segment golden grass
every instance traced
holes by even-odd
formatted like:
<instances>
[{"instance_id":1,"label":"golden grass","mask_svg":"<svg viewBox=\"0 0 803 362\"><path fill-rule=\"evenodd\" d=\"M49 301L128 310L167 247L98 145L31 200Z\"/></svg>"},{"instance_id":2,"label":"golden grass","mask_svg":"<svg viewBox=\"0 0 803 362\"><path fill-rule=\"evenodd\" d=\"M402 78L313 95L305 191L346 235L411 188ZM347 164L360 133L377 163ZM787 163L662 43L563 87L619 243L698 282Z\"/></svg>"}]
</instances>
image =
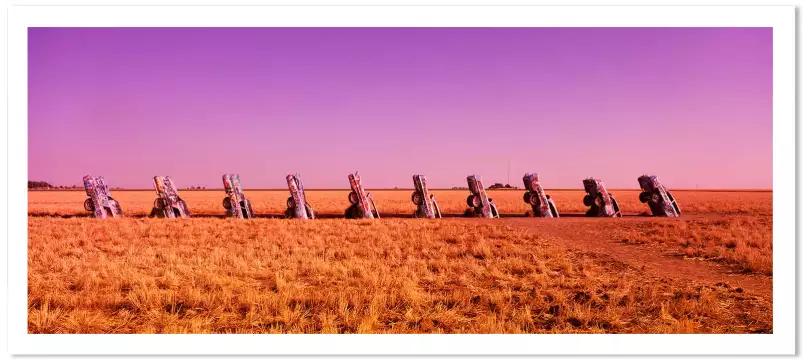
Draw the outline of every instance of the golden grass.
<instances>
[{"instance_id":1,"label":"golden grass","mask_svg":"<svg viewBox=\"0 0 803 362\"><path fill-rule=\"evenodd\" d=\"M473 220L366 220L192 219L186 220L140 219L95 220L79 218L29 217L28 329L30 333L655 333L772 333L772 302L723 286L693 284L651 277L618 262L557 246L550 232L530 233L504 225ZM71 202L49 207L32 198L39 209L63 212L72 208ZM128 211L140 207L124 193L115 193ZM265 207L270 199L251 192L256 208ZM198 193L182 192L192 207ZM323 198L315 199L324 208Z\"/></svg>"},{"instance_id":2,"label":"golden grass","mask_svg":"<svg viewBox=\"0 0 803 362\"><path fill-rule=\"evenodd\" d=\"M634 243L665 243L680 247L687 257L699 257L733 264L746 272L756 272L772 276L772 216L745 216L728 218L723 217L700 220L672 220L658 219L636 224L627 235L623 236L623 241Z\"/></svg>"},{"instance_id":3,"label":"golden grass","mask_svg":"<svg viewBox=\"0 0 803 362\"><path fill-rule=\"evenodd\" d=\"M772 215L772 192L739 192L677 191L674 194L685 214L727 214ZM89 215L83 208L83 202L87 195L81 191L29 191L29 212L34 215ZM411 190L380 190L372 191L381 215L412 215L415 207L410 198ZM180 195L187 203L192 213L200 215L224 215L222 201L225 195L222 191L181 191ZM341 215L349 205L347 199L348 190L338 191L307 191L307 197L318 214ZM285 191L246 191L245 195L251 200L255 212L260 215L281 215L284 211L289 193ZM131 216L144 216L150 213L156 192L146 191L113 191L113 195L120 203L125 214ZM523 190L489 190L488 195L493 198L502 215L522 215L532 209L522 201ZM554 200L560 213L584 213L587 209L582 202L584 193L578 190L557 190L548 192ZM467 190L434 190L435 195L444 214L461 215L466 209ZM649 213L648 206L638 201L638 191L613 191L623 212L629 214Z\"/></svg>"}]
</instances>

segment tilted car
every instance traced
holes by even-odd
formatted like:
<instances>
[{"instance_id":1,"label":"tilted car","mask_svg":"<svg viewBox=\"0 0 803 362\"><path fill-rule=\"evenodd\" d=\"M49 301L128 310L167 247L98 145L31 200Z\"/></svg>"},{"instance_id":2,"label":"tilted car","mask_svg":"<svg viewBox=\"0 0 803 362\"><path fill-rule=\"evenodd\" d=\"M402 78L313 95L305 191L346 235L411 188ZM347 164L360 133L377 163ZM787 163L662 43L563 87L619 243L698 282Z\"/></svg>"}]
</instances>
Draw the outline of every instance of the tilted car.
<instances>
[{"instance_id":1,"label":"tilted car","mask_svg":"<svg viewBox=\"0 0 803 362\"><path fill-rule=\"evenodd\" d=\"M468 186L471 193L467 199L468 206L473 208L474 214L486 218L500 218L497 208L492 199L488 197L482 183L481 177L477 175L468 175L467 180Z\"/></svg>"},{"instance_id":2,"label":"tilted car","mask_svg":"<svg viewBox=\"0 0 803 362\"><path fill-rule=\"evenodd\" d=\"M440 208L433 194L429 194L426 182L426 176L422 175L414 175L413 178L415 190L412 194L412 202L418 207L414 213L415 218L441 218Z\"/></svg>"},{"instance_id":3,"label":"tilted car","mask_svg":"<svg viewBox=\"0 0 803 362\"><path fill-rule=\"evenodd\" d=\"M154 176L154 185L158 197L154 200L154 206L151 213L151 216L170 218L186 218L190 217L190 212L185 201L179 197L177 188L169 176Z\"/></svg>"},{"instance_id":4,"label":"tilted car","mask_svg":"<svg viewBox=\"0 0 803 362\"><path fill-rule=\"evenodd\" d=\"M359 175L356 173L348 175L350 186L352 191L348 194L348 199L351 205L346 211L345 214L346 218L366 218L370 219L375 218L379 219L380 217L373 198L371 194L365 192Z\"/></svg>"},{"instance_id":5,"label":"tilted car","mask_svg":"<svg viewBox=\"0 0 803 362\"><path fill-rule=\"evenodd\" d=\"M598 217L621 217L622 215L618 203L612 194L609 193L605 187L604 183L600 180L592 178L583 179L583 183L586 194L583 199L584 205L590 207L585 216Z\"/></svg>"},{"instance_id":6,"label":"tilted car","mask_svg":"<svg viewBox=\"0 0 803 362\"><path fill-rule=\"evenodd\" d=\"M284 215L288 218L311 219L315 219L315 215L311 206L307 201L304 188L299 175L297 174L290 174L286 176L288 187L290 192L290 196L287 200L287 208Z\"/></svg>"},{"instance_id":7,"label":"tilted car","mask_svg":"<svg viewBox=\"0 0 803 362\"><path fill-rule=\"evenodd\" d=\"M254 218L254 213L250 201L244 195L240 181L240 177L239 174L224 174L222 177L224 188L224 190L227 195L223 200L223 206L226 210L226 215L229 217L242 218Z\"/></svg>"},{"instance_id":8,"label":"tilted car","mask_svg":"<svg viewBox=\"0 0 803 362\"><path fill-rule=\"evenodd\" d=\"M524 202L532 206L533 216L538 217L559 217L559 214L553 200L545 192L536 173L526 173L523 178L524 185L526 190L524 194Z\"/></svg>"},{"instance_id":9,"label":"tilted car","mask_svg":"<svg viewBox=\"0 0 803 362\"><path fill-rule=\"evenodd\" d=\"M108 217L123 217L122 210L118 201L112 198L110 189L102 176L95 177L88 175L84 175L83 180L86 193L89 198L85 200L84 207L87 211L91 212L94 217L104 219Z\"/></svg>"},{"instance_id":10,"label":"tilted car","mask_svg":"<svg viewBox=\"0 0 803 362\"><path fill-rule=\"evenodd\" d=\"M677 217L681 215L680 209L675 199L671 193L659 180L657 176L653 175L643 175L637 178L642 191L639 195L639 200L643 203L647 203L654 216L658 216Z\"/></svg>"}]
</instances>

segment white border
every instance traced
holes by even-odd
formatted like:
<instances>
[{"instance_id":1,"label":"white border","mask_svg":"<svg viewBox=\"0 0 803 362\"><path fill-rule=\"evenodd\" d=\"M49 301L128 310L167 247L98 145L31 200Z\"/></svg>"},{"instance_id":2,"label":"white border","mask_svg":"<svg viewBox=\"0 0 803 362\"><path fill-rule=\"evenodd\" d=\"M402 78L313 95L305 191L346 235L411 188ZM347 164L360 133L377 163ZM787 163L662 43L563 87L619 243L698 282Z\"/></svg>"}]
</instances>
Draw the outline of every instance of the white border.
<instances>
[{"instance_id":1,"label":"white border","mask_svg":"<svg viewBox=\"0 0 803 362\"><path fill-rule=\"evenodd\" d=\"M794 234L795 200L785 195L794 195L795 127L795 57L795 9L791 6L714 7L710 6L631 7L627 6L560 7L556 6L452 7L447 6L361 7L354 6L256 7L14 7L9 10L8 46L9 108L9 191L9 216L9 352L15 354L419 354L692 354L795 354L795 239ZM773 27L773 143L774 235L774 315L772 335L354 335L348 336L324 335L27 335L27 196L25 192L27 173L27 30L28 26L168 26L172 27L263 26L413 26L454 27L634 26L711 27L732 26Z\"/></svg>"}]
</instances>

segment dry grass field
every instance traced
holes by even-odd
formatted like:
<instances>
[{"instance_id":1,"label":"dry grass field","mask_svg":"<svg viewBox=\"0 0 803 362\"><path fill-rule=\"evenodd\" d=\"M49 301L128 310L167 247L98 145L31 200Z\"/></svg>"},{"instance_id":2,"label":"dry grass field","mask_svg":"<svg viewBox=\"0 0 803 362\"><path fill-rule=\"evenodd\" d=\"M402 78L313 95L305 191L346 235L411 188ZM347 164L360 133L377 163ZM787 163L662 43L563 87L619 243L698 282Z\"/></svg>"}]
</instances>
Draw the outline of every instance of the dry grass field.
<instances>
[{"instance_id":1,"label":"dry grass field","mask_svg":"<svg viewBox=\"0 0 803 362\"><path fill-rule=\"evenodd\" d=\"M456 218L421 220L407 218L414 210L409 191L374 191L380 213L391 217L380 220L286 220L277 218L284 210L287 191L245 191L260 219L236 220L212 217L172 220L135 217L113 220L94 220L83 209L84 192L29 192L28 303L28 333L772 333L772 192L726 192L680 191L674 193L685 215L677 220L635 216L649 211L637 199L637 191L613 191L628 217L617 219L569 217L550 220L520 217L528 210L520 191L490 190L504 218L491 220ZM182 195L195 215L222 216L223 191L181 191ZM310 202L321 215L341 215L347 206L346 191L307 191ZM155 194L143 191L113 192L128 216L148 215ZM579 216L584 210L581 191L549 191L563 216ZM434 192L445 214L457 216L465 212L466 189Z\"/></svg>"}]
</instances>

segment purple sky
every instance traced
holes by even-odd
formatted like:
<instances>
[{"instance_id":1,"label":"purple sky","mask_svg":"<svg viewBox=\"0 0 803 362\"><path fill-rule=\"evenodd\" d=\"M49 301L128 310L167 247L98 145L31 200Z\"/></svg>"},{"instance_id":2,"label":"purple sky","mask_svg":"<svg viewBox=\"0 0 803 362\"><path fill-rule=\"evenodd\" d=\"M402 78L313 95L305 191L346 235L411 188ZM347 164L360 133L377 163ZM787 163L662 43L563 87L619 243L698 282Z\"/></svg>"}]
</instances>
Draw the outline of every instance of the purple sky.
<instances>
[{"instance_id":1,"label":"purple sky","mask_svg":"<svg viewBox=\"0 0 803 362\"><path fill-rule=\"evenodd\" d=\"M603 179L610 188L638 188L637 177L644 173L657 174L669 188L772 188L772 28L29 28L29 179L59 184L80 184L83 174L104 175L112 186L151 188L153 175L171 175L179 186L222 187L221 173L240 173L245 188L284 188L286 173L300 172L307 188L348 188L347 174L358 169L367 188L412 187L412 174L426 174L431 187L465 186L467 174L480 174L486 183L509 182L520 187L525 172L538 172L546 188L582 188L581 179L591 176Z\"/></svg>"}]
</instances>

